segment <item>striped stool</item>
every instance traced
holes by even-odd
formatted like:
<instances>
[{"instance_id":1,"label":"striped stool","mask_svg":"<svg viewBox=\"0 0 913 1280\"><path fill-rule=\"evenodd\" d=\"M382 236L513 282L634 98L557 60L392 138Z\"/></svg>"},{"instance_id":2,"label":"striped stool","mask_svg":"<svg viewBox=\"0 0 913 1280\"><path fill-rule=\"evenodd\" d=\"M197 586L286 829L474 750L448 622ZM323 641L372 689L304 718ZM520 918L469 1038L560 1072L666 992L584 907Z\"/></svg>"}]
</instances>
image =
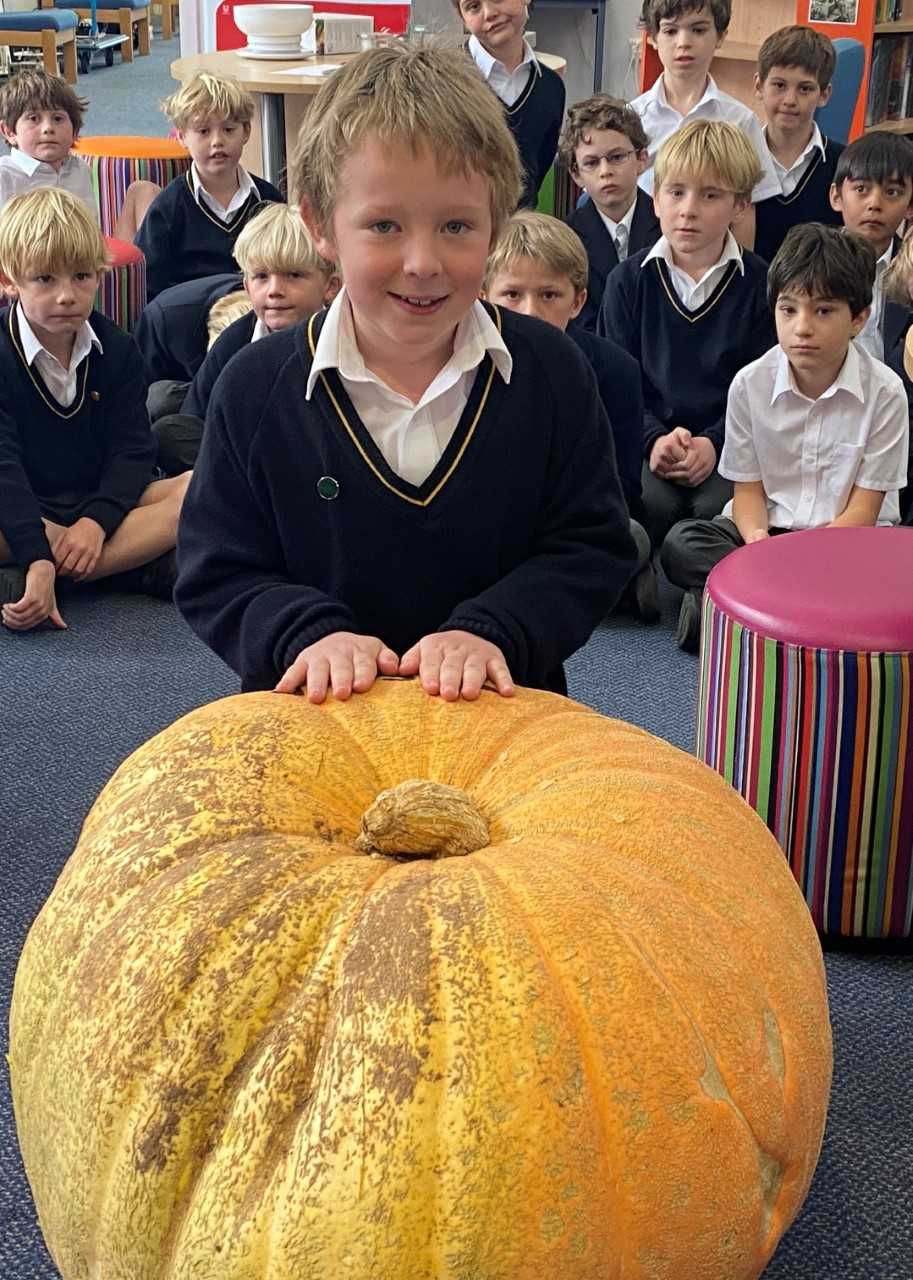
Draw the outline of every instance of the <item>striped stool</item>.
<instances>
[{"instance_id":1,"label":"striped stool","mask_svg":"<svg viewBox=\"0 0 913 1280\"><path fill-rule=\"evenodd\" d=\"M162 137L97 136L79 138L73 149L86 161L91 171L104 235L111 235L123 204L126 190L133 180L146 179L164 188L174 178L189 169L191 161L188 151L175 139Z\"/></svg>"},{"instance_id":2,"label":"striped stool","mask_svg":"<svg viewBox=\"0 0 913 1280\"><path fill-rule=\"evenodd\" d=\"M146 303L146 262L142 251L132 244L106 236L104 238L110 261L109 269L103 273L96 298L96 307L104 315L128 331L132 331Z\"/></svg>"},{"instance_id":3,"label":"striped stool","mask_svg":"<svg viewBox=\"0 0 913 1280\"><path fill-rule=\"evenodd\" d=\"M848 938L910 938L913 923L913 531L899 528L819 529L778 536L736 550L712 570L704 593L696 754L725 777L765 821L784 850L820 932Z\"/></svg>"}]
</instances>

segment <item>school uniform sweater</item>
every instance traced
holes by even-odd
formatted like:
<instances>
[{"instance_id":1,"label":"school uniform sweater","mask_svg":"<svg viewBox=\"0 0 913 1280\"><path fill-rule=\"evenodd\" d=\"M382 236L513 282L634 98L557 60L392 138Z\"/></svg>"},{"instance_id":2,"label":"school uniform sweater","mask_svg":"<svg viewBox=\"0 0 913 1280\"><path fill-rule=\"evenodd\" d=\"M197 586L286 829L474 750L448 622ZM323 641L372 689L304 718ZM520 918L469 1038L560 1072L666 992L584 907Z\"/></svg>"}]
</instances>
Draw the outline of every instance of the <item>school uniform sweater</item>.
<instances>
[{"instance_id":1,"label":"school uniform sweater","mask_svg":"<svg viewBox=\"0 0 913 1280\"><path fill-rule=\"evenodd\" d=\"M630 515L642 523L644 518L642 491L642 445L643 401L640 369L636 361L618 345L583 328L576 321L567 328L567 333L583 351L595 373L602 402L607 414L612 432L619 477Z\"/></svg>"},{"instance_id":2,"label":"school uniform sweater","mask_svg":"<svg viewBox=\"0 0 913 1280\"><path fill-rule=\"evenodd\" d=\"M619 264L616 248L610 233L592 200L588 200L569 215L565 222L580 236L587 253L589 266L586 302L576 322L588 330L596 332L599 311L607 277ZM629 239L628 256L642 249L651 249L661 235L660 225L654 211L652 198L638 187Z\"/></svg>"},{"instance_id":3,"label":"school uniform sweater","mask_svg":"<svg viewBox=\"0 0 913 1280\"><path fill-rule=\"evenodd\" d=\"M303 397L324 314L238 352L222 372L211 394L203 445L185 502L179 531L177 601L190 626L241 676L243 689L269 689L305 647L338 630L377 635L401 655L425 634L454 629L470 631L500 646L517 683L564 690L562 662L586 641L596 623L613 606L634 569L635 558L609 430L591 369L573 341L543 322L492 309L513 358L512 380L506 385L487 355L477 372L469 400L442 458L421 486L412 486L391 469L355 411L335 370L319 375L310 402Z\"/></svg>"},{"instance_id":4,"label":"school uniform sweater","mask_svg":"<svg viewBox=\"0 0 913 1280\"><path fill-rule=\"evenodd\" d=\"M252 311L231 323L219 336L210 349L194 377L181 409L182 414L192 415L204 419L212 389L221 371L232 357L251 342L257 319L256 314Z\"/></svg>"},{"instance_id":5,"label":"school uniform sweater","mask_svg":"<svg viewBox=\"0 0 913 1280\"><path fill-rule=\"evenodd\" d=\"M180 282L235 270L233 250L238 236L252 215L266 202L283 202L280 192L270 183L252 175L258 195L252 193L228 221L223 221L195 198L190 170L176 178L156 197L145 215L134 242L145 254L147 266L147 298L152 299L163 290Z\"/></svg>"},{"instance_id":6,"label":"school uniform sweater","mask_svg":"<svg viewBox=\"0 0 913 1280\"><path fill-rule=\"evenodd\" d=\"M756 220L755 252L769 263L780 247L791 226L812 222L841 226L842 222L841 214L830 206L829 193L839 157L844 148L843 144L824 137L824 156L816 146L794 191L788 196L776 195L755 204Z\"/></svg>"},{"instance_id":7,"label":"school uniform sweater","mask_svg":"<svg viewBox=\"0 0 913 1280\"><path fill-rule=\"evenodd\" d=\"M623 262L608 278L599 318L599 332L620 344L641 366L644 403L643 451L647 459L656 439L678 425L712 441L718 456L722 448L728 387L736 373L775 344L775 332L766 297L767 264L755 254L743 250L744 276L732 261L706 303L689 313L677 296L665 262L657 258L642 266L650 250L643 250Z\"/></svg>"},{"instance_id":8,"label":"school uniform sweater","mask_svg":"<svg viewBox=\"0 0 913 1280\"><path fill-rule=\"evenodd\" d=\"M95 346L78 367L76 398L67 409L54 399L35 368L27 365L21 348L14 304L0 319L0 528L19 567L26 568L37 559L53 559L41 516L41 503L82 506L80 514L96 521L110 538L153 477L154 447L145 406L146 384L141 358L132 338L96 311L88 319L103 348L101 354Z\"/></svg>"},{"instance_id":9,"label":"school uniform sweater","mask_svg":"<svg viewBox=\"0 0 913 1280\"><path fill-rule=\"evenodd\" d=\"M220 298L242 287L242 275L236 270L187 282L167 288L145 307L138 320L134 335L144 361L150 383L159 380L191 381L207 354L207 318L212 305Z\"/></svg>"},{"instance_id":10,"label":"school uniform sweater","mask_svg":"<svg viewBox=\"0 0 913 1280\"><path fill-rule=\"evenodd\" d=\"M530 64L529 80L519 98L509 107L503 104L508 125L516 141L524 171L524 185L519 207L535 208L539 190L555 158L565 105L565 88L563 80L556 72L541 64Z\"/></svg>"}]
</instances>

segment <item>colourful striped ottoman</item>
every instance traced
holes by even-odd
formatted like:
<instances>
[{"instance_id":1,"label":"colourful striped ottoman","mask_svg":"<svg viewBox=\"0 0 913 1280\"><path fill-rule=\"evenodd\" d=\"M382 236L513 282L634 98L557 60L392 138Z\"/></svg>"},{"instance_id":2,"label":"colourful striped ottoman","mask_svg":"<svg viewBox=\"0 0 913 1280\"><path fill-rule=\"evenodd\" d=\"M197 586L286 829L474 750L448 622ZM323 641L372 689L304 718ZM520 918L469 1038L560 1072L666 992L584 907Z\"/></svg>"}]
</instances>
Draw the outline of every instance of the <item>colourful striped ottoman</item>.
<instances>
[{"instance_id":1,"label":"colourful striped ottoman","mask_svg":"<svg viewBox=\"0 0 913 1280\"><path fill-rule=\"evenodd\" d=\"M724 776L765 821L784 850L819 930L829 935L866 938L909 938L913 929L913 712L913 530L898 528L821 529L779 536L738 549L713 569L704 593L696 754Z\"/></svg>"},{"instance_id":2,"label":"colourful striped ottoman","mask_svg":"<svg viewBox=\"0 0 913 1280\"><path fill-rule=\"evenodd\" d=\"M74 151L86 161L92 174L103 233L110 236L123 205L125 192L133 180L144 179L157 183L162 188L190 167L190 157L183 145L171 137L114 136L81 137L74 146Z\"/></svg>"},{"instance_id":3,"label":"colourful striped ottoman","mask_svg":"<svg viewBox=\"0 0 913 1280\"><path fill-rule=\"evenodd\" d=\"M143 252L131 243L115 239L106 235L104 239L110 262L109 269L103 274L96 298L96 307L104 315L128 331L132 331L146 303L146 262Z\"/></svg>"}]
</instances>

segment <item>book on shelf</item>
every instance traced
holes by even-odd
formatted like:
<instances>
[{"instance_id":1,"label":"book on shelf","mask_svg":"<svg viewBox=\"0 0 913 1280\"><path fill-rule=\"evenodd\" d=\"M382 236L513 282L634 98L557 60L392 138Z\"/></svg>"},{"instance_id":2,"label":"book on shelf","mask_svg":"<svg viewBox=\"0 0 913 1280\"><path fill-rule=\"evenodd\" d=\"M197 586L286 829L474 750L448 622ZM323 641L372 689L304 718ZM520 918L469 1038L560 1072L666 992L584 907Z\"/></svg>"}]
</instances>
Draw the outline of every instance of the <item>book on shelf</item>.
<instances>
[{"instance_id":1,"label":"book on shelf","mask_svg":"<svg viewBox=\"0 0 913 1280\"><path fill-rule=\"evenodd\" d=\"M875 24L879 24L903 20L903 0L877 0L875 15Z\"/></svg>"},{"instance_id":2,"label":"book on shelf","mask_svg":"<svg viewBox=\"0 0 913 1280\"><path fill-rule=\"evenodd\" d=\"M913 35L899 35L878 39L873 45L865 119L865 126L871 126L889 120L901 120L913 114Z\"/></svg>"}]
</instances>

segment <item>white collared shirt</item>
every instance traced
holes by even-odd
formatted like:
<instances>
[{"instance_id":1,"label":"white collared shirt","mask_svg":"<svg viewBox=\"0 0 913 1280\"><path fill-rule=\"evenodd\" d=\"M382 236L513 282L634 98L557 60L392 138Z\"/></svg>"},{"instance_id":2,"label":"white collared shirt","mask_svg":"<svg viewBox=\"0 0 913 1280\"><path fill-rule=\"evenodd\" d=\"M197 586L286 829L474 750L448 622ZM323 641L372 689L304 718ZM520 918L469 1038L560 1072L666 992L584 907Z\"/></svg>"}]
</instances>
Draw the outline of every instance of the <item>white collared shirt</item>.
<instances>
[{"instance_id":1,"label":"white collared shirt","mask_svg":"<svg viewBox=\"0 0 913 1280\"><path fill-rule=\"evenodd\" d=\"M617 248L618 229L623 226L625 230L625 237L626 253L630 254L630 244L631 230L637 201L636 192L634 198L623 218L616 222L603 213L594 202L594 207Z\"/></svg>"},{"instance_id":2,"label":"white collared shirt","mask_svg":"<svg viewBox=\"0 0 913 1280\"><path fill-rule=\"evenodd\" d=\"M780 194L780 186L760 123L752 111L736 99L718 89L712 77L708 77L708 82L703 96L685 117L667 102L664 86L664 78L661 74L649 90L632 101L630 105L640 116L649 141L648 148L651 165L639 179L639 185L651 196L654 190L653 162L661 144L687 120L703 118L733 123L744 133L755 148L763 170L761 179L752 191L752 202L756 202Z\"/></svg>"},{"instance_id":3,"label":"white collared shirt","mask_svg":"<svg viewBox=\"0 0 913 1280\"><path fill-rule=\"evenodd\" d=\"M251 177L240 163L237 167L238 190L231 199L227 207L223 207L219 201L212 197L202 184L194 164L192 164L190 171L194 197L198 202L202 201L221 221L227 222L235 212L243 206L251 192L258 196L258 191Z\"/></svg>"},{"instance_id":4,"label":"white collared shirt","mask_svg":"<svg viewBox=\"0 0 913 1280\"><path fill-rule=\"evenodd\" d=\"M100 341L89 323L85 321L76 335L68 368L44 347L33 331L22 309L19 305L16 312L20 340L26 361L29 366L34 366L51 395L63 407L69 407L75 399L77 387L77 374L79 365L95 345L100 354L103 350Z\"/></svg>"},{"instance_id":5,"label":"white collared shirt","mask_svg":"<svg viewBox=\"0 0 913 1280\"><path fill-rule=\"evenodd\" d=\"M255 342L267 335L271 332L262 319L257 317L250 341Z\"/></svg>"},{"instance_id":6,"label":"white collared shirt","mask_svg":"<svg viewBox=\"0 0 913 1280\"><path fill-rule=\"evenodd\" d=\"M782 165L773 153L770 153L776 175L781 185L781 192L783 196L789 196L794 192L805 171L809 159L816 147L824 157L824 144L823 137L817 122L813 122L813 132L810 140L804 149L788 168Z\"/></svg>"},{"instance_id":7,"label":"white collared shirt","mask_svg":"<svg viewBox=\"0 0 913 1280\"><path fill-rule=\"evenodd\" d=\"M856 344L878 360L884 360L883 314L884 315L883 278L893 256L893 239L883 254L877 259L875 277L873 282L872 301L869 316L864 327L854 340Z\"/></svg>"},{"instance_id":8,"label":"white collared shirt","mask_svg":"<svg viewBox=\"0 0 913 1280\"><path fill-rule=\"evenodd\" d=\"M886 493L877 523L883 525L899 523L898 489L906 484L909 424L906 396L901 380L892 370L852 344L836 381L815 401L798 392L786 355L778 345L737 373L730 388L727 404L725 438L719 464L720 475L735 482L761 482L766 497L770 527L802 529L827 525L845 509L854 486ZM731 519L731 500L721 513Z\"/></svg>"},{"instance_id":9,"label":"white collared shirt","mask_svg":"<svg viewBox=\"0 0 913 1280\"><path fill-rule=\"evenodd\" d=\"M40 188L60 188L68 191L86 204L95 221L99 222L99 213L88 165L78 156L71 154L62 163L59 170L55 170L52 165L29 156L17 147L13 147L8 155L0 157L0 208L15 196Z\"/></svg>"},{"instance_id":10,"label":"white collared shirt","mask_svg":"<svg viewBox=\"0 0 913 1280\"><path fill-rule=\"evenodd\" d=\"M700 308L712 294L730 263L737 262L740 275L744 275L744 265L741 250L731 231L727 231L721 257L696 281L674 263L670 242L662 235L641 263L641 270L653 259L660 258L666 263L676 294L687 310L694 311Z\"/></svg>"},{"instance_id":11,"label":"white collared shirt","mask_svg":"<svg viewBox=\"0 0 913 1280\"><path fill-rule=\"evenodd\" d=\"M491 55L481 44L475 36L471 36L467 44L468 51L488 84L506 106L511 107L519 99L529 80L529 64L533 64L537 74L541 76L541 69L531 46L524 40L524 58L513 72L508 72L505 64Z\"/></svg>"},{"instance_id":12,"label":"white collared shirt","mask_svg":"<svg viewBox=\"0 0 913 1280\"><path fill-rule=\"evenodd\" d=\"M335 368L358 415L391 469L406 481L418 487L427 478L444 453L468 401L478 367L487 351L504 381L509 384L513 361L503 339L482 304L477 301L456 328L452 355L427 388L417 404L392 389L366 367L357 345L350 304L344 286L329 308L318 339L305 394L309 401L320 370Z\"/></svg>"}]
</instances>

